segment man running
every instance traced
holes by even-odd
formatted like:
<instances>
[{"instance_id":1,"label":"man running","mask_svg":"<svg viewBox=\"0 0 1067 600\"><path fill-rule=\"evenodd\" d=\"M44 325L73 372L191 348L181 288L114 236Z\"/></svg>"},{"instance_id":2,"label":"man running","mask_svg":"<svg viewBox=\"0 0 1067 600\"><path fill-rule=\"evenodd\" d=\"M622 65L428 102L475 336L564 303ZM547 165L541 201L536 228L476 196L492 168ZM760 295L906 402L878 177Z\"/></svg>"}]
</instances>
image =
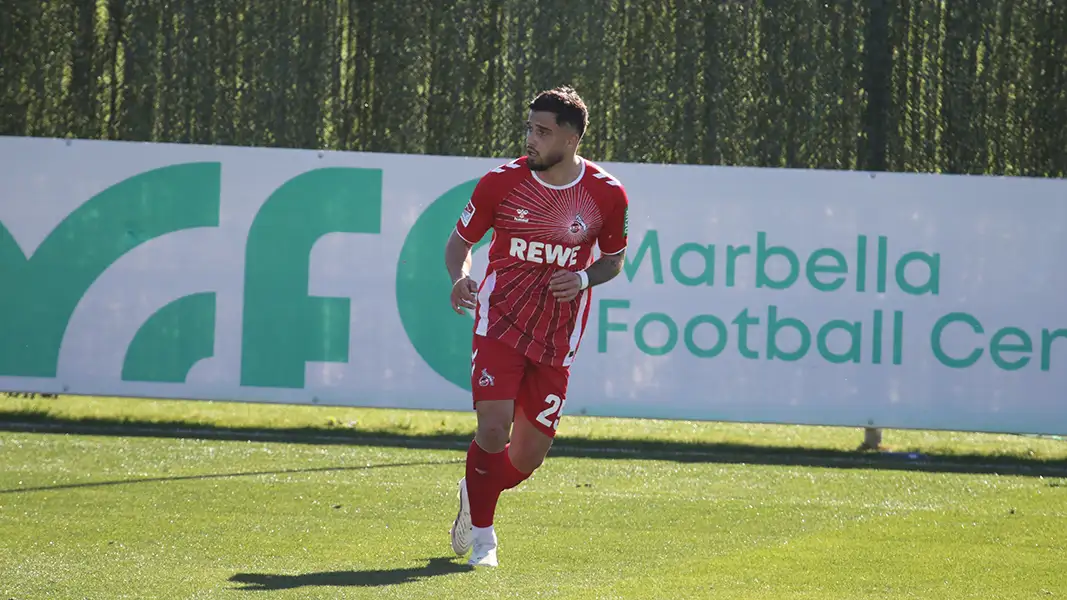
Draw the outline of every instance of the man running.
<instances>
[{"instance_id":1,"label":"man running","mask_svg":"<svg viewBox=\"0 0 1067 600\"><path fill-rule=\"evenodd\" d=\"M501 491L518 486L541 465L551 446L565 405L570 367L584 335L591 303L590 288L611 281L622 270L627 242L628 198L620 181L576 153L589 121L586 107L574 89L563 87L539 93L529 106L525 156L490 171L481 178L445 247L445 262L453 283L450 302L458 313L475 310L471 379L478 428L467 454L465 477L459 481L459 511L451 530L452 548L461 557L473 547L469 565L497 566L497 537L492 523ZM487 273L480 286L469 277L472 247L492 228ZM599 248L600 258L593 262L594 244Z\"/></svg>"}]
</instances>

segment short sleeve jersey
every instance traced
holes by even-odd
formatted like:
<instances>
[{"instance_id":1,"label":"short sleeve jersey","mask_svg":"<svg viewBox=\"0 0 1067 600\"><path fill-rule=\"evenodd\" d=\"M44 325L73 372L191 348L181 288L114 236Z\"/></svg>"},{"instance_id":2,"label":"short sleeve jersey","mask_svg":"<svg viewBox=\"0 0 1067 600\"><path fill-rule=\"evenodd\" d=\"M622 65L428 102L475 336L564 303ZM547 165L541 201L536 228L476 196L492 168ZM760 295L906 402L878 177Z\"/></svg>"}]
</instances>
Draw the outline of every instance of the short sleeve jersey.
<instances>
[{"instance_id":1,"label":"short sleeve jersey","mask_svg":"<svg viewBox=\"0 0 1067 600\"><path fill-rule=\"evenodd\" d=\"M557 270L579 271L592 264L595 245L603 256L624 252L627 244L628 198L621 182L593 163L583 159L580 174L572 183L562 186L547 185L530 169L524 157L494 169L480 179L456 226L457 233L469 243L475 244L492 228L488 267L478 292L474 330L475 334L497 339L515 348L533 361L556 366L568 366L572 363L585 331L591 304L591 288L581 291L573 301L559 302L548 288L550 279Z\"/></svg>"}]
</instances>

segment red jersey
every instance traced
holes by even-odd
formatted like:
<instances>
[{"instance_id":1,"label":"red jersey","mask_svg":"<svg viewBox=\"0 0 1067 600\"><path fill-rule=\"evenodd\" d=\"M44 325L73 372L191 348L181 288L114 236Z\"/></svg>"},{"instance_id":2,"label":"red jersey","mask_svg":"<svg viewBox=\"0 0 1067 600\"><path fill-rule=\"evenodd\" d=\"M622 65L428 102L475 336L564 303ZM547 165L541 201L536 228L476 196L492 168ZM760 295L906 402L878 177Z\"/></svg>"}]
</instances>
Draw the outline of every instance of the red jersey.
<instances>
[{"instance_id":1,"label":"red jersey","mask_svg":"<svg viewBox=\"0 0 1067 600\"><path fill-rule=\"evenodd\" d=\"M536 362L558 366L570 366L585 332L591 301L591 288L584 289L570 302L559 302L548 288L551 275L558 270L579 271L592 264L594 244L605 255L618 254L626 249L628 198L621 183L592 162L583 159L579 176L569 184L561 186L546 185L528 166L523 157L492 170L480 179L456 226L457 233L470 244L477 243L491 227L493 232L489 253L489 263L477 297L474 332L506 343Z\"/></svg>"}]
</instances>

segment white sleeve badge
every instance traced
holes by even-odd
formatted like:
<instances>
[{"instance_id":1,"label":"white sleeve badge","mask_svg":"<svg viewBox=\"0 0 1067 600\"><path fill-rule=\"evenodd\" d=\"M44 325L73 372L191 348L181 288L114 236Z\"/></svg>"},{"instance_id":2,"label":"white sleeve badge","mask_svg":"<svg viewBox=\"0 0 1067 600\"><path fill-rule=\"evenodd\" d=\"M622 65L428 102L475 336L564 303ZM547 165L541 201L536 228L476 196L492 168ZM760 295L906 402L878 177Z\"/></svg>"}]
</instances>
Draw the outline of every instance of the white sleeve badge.
<instances>
[{"instance_id":1,"label":"white sleeve badge","mask_svg":"<svg viewBox=\"0 0 1067 600\"><path fill-rule=\"evenodd\" d=\"M473 217L475 212L475 208L472 201L468 201L468 202L462 213L460 218L463 225L465 227L469 226L470 222Z\"/></svg>"}]
</instances>

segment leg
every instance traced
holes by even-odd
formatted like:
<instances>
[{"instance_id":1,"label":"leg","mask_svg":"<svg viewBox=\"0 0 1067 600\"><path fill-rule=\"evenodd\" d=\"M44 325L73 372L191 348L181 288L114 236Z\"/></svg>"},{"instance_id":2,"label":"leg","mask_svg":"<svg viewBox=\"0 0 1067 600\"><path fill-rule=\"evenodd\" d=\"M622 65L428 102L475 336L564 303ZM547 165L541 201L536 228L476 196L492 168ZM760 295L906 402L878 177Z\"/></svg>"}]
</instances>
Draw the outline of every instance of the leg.
<instances>
[{"instance_id":1,"label":"leg","mask_svg":"<svg viewBox=\"0 0 1067 600\"><path fill-rule=\"evenodd\" d=\"M553 443L554 438L532 423L523 411L516 411L511 441L508 445L507 458L512 466L516 470L526 478L542 465ZM516 482L505 489L513 487L520 482Z\"/></svg>"},{"instance_id":2,"label":"leg","mask_svg":"<svg viewBox=\"0 0 1067 600\"><path fill-rule=\"evenodd\" d=\"M543 460L552 442L552 438L540 431L529 422L522 410L515 410L516 402L510 401L478 402L479 429L468 453L466 482L472 489L471 509L472 523L475 532L482 529L492 529L497 505L502 491L516 486L528 477ZM524 402L524 398L530 396L529 377L525 377L517 393L518 402ZM508 431L511 427L511 443L508 443Z\"/></svg>"},{"instance_id":3,"label":"leg","mask_svg":"<svg viewBox=\"0 0 1067 600\"><path fill-rule=\"evenodd\" d=\"M494 339L475 335L472 371L472 392L477 414L477 430L474 439L469 448L466 469L466 483L470 494L472 527L477 528L487 528L492 526L498 495L495 480L509 439L515 412L515 399L519 394L527 368L527 359L511 347Z\"/></svg>"},{"instance_id":4,"label":"leg","mask_svg":"<svg viewBox=\"0 0 1067 600\"><path fill-rule=\"evenodd\" d=\"M514 400L483 400L476 404L478 425L474 440L468 450L465 481L469 491L470 543L473 548L468 564L478 566L498 566L496 553L497 543L493 520L501 490L499 482L507 446L515 405Z\"/></svg>"},{"instance_id":5,"label":"leg","mask_svg":"<svg viewBox=\"0 0 1067 600\"><path fill-rule=\"evenodd\" d=\"M474 471L484 486L482 490L487 527L483 527L475 520L472 532L474 549L469 564L497 566L497 541L492 519L501 491L515 487L530 476L543 462L551 446L562 411L569 373L568 369L527 363L513 408L512 442L505 445L501 452L485 455L484 476ZM494 416L485 419L487 436L496 440L495 427ZM487 416L491 411L500 422L505 418L503 409L486 409ZM477 440L472 449L479 450Z\"/></svg>"},{"instance_id":6,"label":"leg","mask_svg":"<svg viewBox=\"0 0 1067 600\"><path fill-rule=\"evenodd\" d=\"M459 485L460 508L452 527L451 536L453 550L459 555L466 555L479 531L484 538L486 529L491 534L492 520L500 490L495 490L494 473L507 444L514 412L514 402L525 368L525 357L498 341L475 335L473 342L472 370L471 377L474 404L478 422L476 434L468 449L465 474ZM491 563L495 562L495 544Z\"/></svg>"},{"instance_id":7,"label":"leg","mask_svg":"<svg viewBox=\"0 0 1067 600\"><path fill-rule=\"evenodd\" d=\"M476 404L478 424L475 437L468 449L465 473L465 480L470 499L470 513L472 527L480 529L492 527L499 491L496 480L510 433L515 404L513 400L482 400Z\"/></svg>"},{"instance_id":8,"label":"leg","mask_svg":"<svg viewBox=\"0 0 1067 600\"><path fill-rule=\"evenodd\" d=\"M510 489L517 486L542 465L552 445L565 402L569 373L569 368L544 365L531 365L527 370L525 378L519 392L511 440L504 457L505 464L501 471L505 478L499 482L501 489Z\"/></svg>"},{"instance_id":9,"label":"leg","mask_svg":"<svg viewBox=\"0 0 1067 600\"><path fill-rule=\"evenodd\" d=\"M485 400L477 403L475 408L477 415L477 429L474 442L483 450L491 455L503 451L509 439L514 412L514 403L513 399L491 401Z\"/></svg>"}]
</instances>

